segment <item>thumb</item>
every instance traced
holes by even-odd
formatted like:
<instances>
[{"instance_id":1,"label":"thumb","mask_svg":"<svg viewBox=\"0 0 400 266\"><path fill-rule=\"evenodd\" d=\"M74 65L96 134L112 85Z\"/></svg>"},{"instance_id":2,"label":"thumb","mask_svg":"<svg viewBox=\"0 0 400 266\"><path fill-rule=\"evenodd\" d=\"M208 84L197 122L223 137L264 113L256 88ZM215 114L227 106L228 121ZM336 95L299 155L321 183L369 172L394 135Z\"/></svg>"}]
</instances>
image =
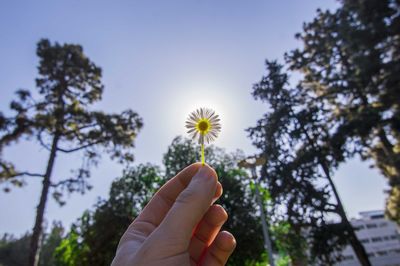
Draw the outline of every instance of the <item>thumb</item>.
<instances>
[{"instance_id":1,"label":"thumb","mask_svg":"<svg viewBox=\"0 0 400 266\"><path fill-rule=\"evenodd\" d=\"M194 229L208 209L212 203L217 187L217 182L218 178L216 173L209 165L203 165L198 171L192 178L192 179L188 186L180 193L175 202L164 219L161 223L159 228L167 239L175 239L177 238L189 242L192 236Z\"/></svg>"}]
</instances>

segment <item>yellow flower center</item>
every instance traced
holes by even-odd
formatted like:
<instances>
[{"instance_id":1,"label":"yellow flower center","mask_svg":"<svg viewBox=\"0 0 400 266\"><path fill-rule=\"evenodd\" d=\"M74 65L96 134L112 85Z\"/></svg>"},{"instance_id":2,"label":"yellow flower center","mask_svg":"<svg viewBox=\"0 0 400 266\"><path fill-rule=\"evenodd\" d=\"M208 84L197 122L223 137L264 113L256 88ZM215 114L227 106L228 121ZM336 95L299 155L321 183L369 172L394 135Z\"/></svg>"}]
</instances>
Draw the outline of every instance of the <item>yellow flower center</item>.
<instances>
[{"instance_id":1,"label":"yellow flower center","mask_svg":"<svg viewBox=\"0 0 400 266\"><path fill-rule=\"evenodd\" d=\"M196 127L199 132L204 135L205 134L209 131L211 127L211 122L210 124L209 120L205 119L201 119L196 125Z\"/></svg>"}]
</instances>

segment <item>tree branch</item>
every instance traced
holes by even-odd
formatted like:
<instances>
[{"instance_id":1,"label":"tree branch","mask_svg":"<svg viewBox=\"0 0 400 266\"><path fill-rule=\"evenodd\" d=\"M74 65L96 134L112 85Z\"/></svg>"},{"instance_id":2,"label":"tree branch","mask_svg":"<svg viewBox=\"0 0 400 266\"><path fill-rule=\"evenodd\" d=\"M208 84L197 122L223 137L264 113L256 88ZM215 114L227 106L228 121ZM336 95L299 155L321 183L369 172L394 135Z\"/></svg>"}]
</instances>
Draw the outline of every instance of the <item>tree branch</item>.
<instances>
[{"instance_id":1,"label":"tree branch","mask_svg":"<svg viewBox=\"0 0 400 266\"><path fill-rule=\"evenodd\" d=\"M51 150L49 146L45 143L44 142L41 135L43 131L40 131L37 137L38 140L41 146L45 148L45 149L49 151Z\"/></svg>"},{"instance_id":2,"label":"tree branch","mask_svg":"<svg viewBox=\"0 0 400 266\"><path fill-rule=\"evenodd\" d=\"M65 153L70 153L78 151L92 146L102 142L104 140L99 140L94 142L93 142L74 148L70 149L66 149L57 147L57 150Z\"/></svg>"},{"instance_id":3,"label":"tree branch","mask_svg":"<svg viewBox=\"0 0 400 266\"><path fill-rule=\"evenodd\" d=\"M64 135L69 135L67 134L76 133L74 132L79 131L85 129L94 127L100 125L97 123L93 123L95 124L84 125L86 126L79 127L73 130L71 130L64 132Z\"/></svg>"},{"instance_id":4,"label":"tree branch","mask_svg":"<svg viewBox=\"0 0 400 266\"><path fill-rule=\"evenodd\" d=\"M50 186L54 188L58 187L62 185L70 183L77 182L78 179L76 178L71 178L67 179L60 181L56 183L51 183L51 185Z\"/></svg>"},{"instance_id":5,"label":"tree branch","mask_svg":"<svg viewBox=\"0 0 400 266\"><path fill-rule=\"evenodd\" d=\"M16 173L9 176L10 177L26 176L35 177L45 177L43 176L45 175L36 173L24 172L18 172L20 173Z\"/></svg>"}]
</instances>

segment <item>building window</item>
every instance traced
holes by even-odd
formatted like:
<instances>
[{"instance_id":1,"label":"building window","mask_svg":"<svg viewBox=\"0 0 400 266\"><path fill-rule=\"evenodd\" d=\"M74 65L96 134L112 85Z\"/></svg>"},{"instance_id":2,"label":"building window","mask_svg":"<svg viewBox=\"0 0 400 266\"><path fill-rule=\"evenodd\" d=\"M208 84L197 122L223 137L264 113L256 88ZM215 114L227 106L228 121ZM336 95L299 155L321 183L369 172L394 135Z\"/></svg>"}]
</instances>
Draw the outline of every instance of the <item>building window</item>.
<instances>
[{"instance_id":1,"label":"building window","mask_svg":"<svg viewBox=\"0 0 400 266\"><path fill-rule=\"evenodd\" d=\"M368 240L370 239L361 239L360 242L364 244L367 243L371 242Z\"/></svg>"},{"instance_id":2,"label":"building window","mask_svg":"<svg viewBox=\"0 0 400 266\"><path fill-rule=\"evenodd\" d=\"M381 242L382 240L382 238L380 237L375 237L371 238L371 241L374 242Z\"/></svg>"},{"instance_id":3,"label":"building window","mask_svg":"<svg viewBox=\"0 0 400 266\"><path fill-rule=\"evenodd\" d=\"M391 239L394 240L398 239L398 236L397 235L393 235L392 234Z\"/></svg>"},{"instance_id":4,"label":"building window","mask_svg":"<svg viewBox=\"0 0 400 266\"><path fill-rule=\"evenodd\" d=\"M400 253L400 249L393 249L391 250L390 251L389 249L388 254L392 255L396 255Z\"/></svg>"},{"instance_id":5,"label":"building window","mask_svg":"<svg viewBox=\"0 0 400 266\"><path fill-rule=\"evenodd\" d=\"M361 230L365 228L364 225L356 225L358 226L353 226L355 230Z\"/></svg>"},{"instance_id":6,"label":"building window","mask_svg":"<svg viewBox=\"0 0 400 266\"><path fill-rule=\"evenodd\" d=\"M387 252L385 251L379 251L376 253L380 256L386 256L387 254Z\"/></svg>"},{"instance_id":7,"label":"building window","mask_svg":"<svg viewBox=\"0 0 400 266\"><path fill-rule=\"evenodd\" d=\"M378 214L374 215L371 215L370 218L373 219L383 219L384 217L384 215L382 214Z\"/></svg>"},{"instance_id":8,"label":"building window","mask_svg":"<svg viewBox=\"0 0 400 266\"><path fill-rule=\"evenodd\" d=\"M345 255L347 256L343 256L342 259L343 260L354 260L354 256L352 255Z\"/></svg>"},{"instance_id":9,"label":"building window","mask_svg":"<svg viewBox=\"0 0 400 266\"><path fill-rule=\"evenodd\" d=\"M382 222L382 224L381 222L379 226L381 227L385 227L389 224L386 222Z\"/></svg>"},{"instance_id":10,"label":"building window","mask_svg":"<svg viewBox=\"0 0 400 266\"><path fill-rule=\"evenodd\" d=\"M369 258L374 257L375 257L375 254L372 252L368 253L367 252L368 257L371 257Z\"/></svg>"},{"instance_id":11,"label":"building window","mask_svg":"<svg viewBox=\"0 0 400 266\"><path fill-rule=\"evenodd\" d=\"M373 228L377 228L377 225L375 224L368 224L365 226L369 229Z\"/></svg>"}]
</instances>

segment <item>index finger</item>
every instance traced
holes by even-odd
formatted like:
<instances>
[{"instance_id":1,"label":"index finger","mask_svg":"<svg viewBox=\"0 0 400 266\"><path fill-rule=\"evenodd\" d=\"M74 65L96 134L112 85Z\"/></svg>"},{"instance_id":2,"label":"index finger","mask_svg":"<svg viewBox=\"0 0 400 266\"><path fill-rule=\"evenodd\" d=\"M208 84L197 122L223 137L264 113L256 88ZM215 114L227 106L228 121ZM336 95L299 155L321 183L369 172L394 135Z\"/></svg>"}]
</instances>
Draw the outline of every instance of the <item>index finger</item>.
<instances>
[{"instance_id":1,"label":"index finger","mask_svg":"<svg viewBox=\"0 0 400 266\"><path fill-rule=\"evenodd\" d=\"M162 220L175 201L178 195L187 187L190 182L192 178L198 171L201 166L201 163L195 163L189 166L188 166L181 171L174 177L165 183L156 193L137 218L136 221L146 221L151 223L156 226L160 224Z\"/></svg>"},{"instance_id":2,"label":"index finger","mask_svg":"<svg viewBox=\"0 0 400 266\"><path fill-rule=\"evenodd\" d=\"M124 239L129 238L129 235L137 238L138 235L145 237L149 235L162 221L174 203L179 194L187 187L193 177L198 171L202 167L202 163L195 163L185 168L161 187L142 211L129 227L123 237ZM218 182L217 187L216 197L219 197L222 193L222 187Z\"/></svg>"}]
</instances>

